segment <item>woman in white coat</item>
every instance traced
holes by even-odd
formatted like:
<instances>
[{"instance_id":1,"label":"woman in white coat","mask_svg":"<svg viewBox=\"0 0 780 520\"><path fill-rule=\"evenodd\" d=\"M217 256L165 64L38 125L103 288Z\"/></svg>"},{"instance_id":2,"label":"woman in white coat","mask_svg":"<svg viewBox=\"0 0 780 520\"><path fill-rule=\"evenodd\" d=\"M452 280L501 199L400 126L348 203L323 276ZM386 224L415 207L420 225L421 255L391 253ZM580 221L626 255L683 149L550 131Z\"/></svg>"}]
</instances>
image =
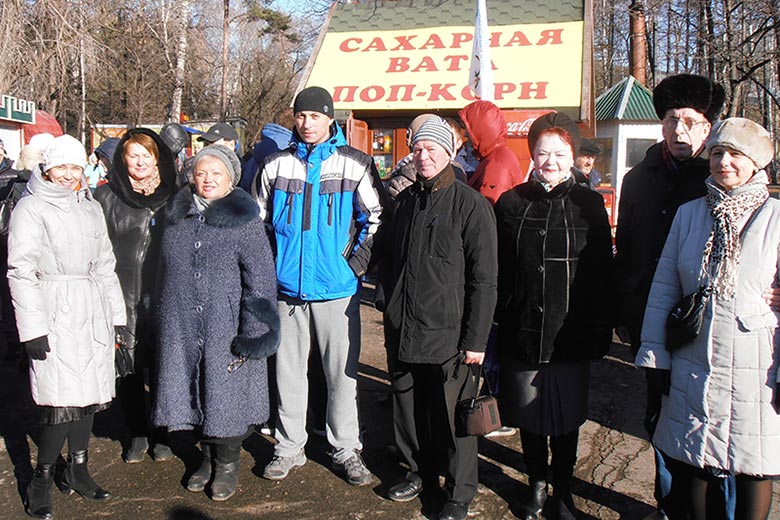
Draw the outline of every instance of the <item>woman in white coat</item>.
<instances>
[{"instance_id":1,"label":"woman in white coat","mask_svg":"<svg viewBox=\"0 0 780 520\"><path fill-rule=\"evenodd\" d=\"M67 436L69 453L61 484L64 493L70 494L74 491L90 500L106 500L111 495L93 481L87 470L87 450L95 412L108 408L115 393L114 350L116 329L125 326L125 307L118 279L114 271L115 261L101 207L92 197L83 174L86 163L85 149L75 138L65 135L55 139L44 153L42 166L34 169L25 193L15 208L10 222L8 276L20 339L25 345L30 361L30 380L32 396L40 410L42 423L37 462L27 493L25 508L29 515L38 518L52 518L51 491L54 465Z\"/></svg>"},{"instance_id":2,"label":"woman in white coat","mask_svg":"<svg viewBox=\"0 0 780 520\"><path fill-rule=\"evenodd\" d=\"M708 195L679 207L655 274L644 319L641 345L635 364L653 370L667 396L664 400L654 442L670 461L673 509L669 518L725 519L722 493L718 493L720 479L734 474L736 483L736 517L742 520L767 519L772 499L772 481L780 472L780 423L778 389L779 315L761 295L768 287L777 287L780 244L780 201L768 198L766 166L773 157L773 143L766 129L748 119L729 118L716 125L706 143L712 175L706 180ZM713 291L705 306L703 328L695 339L671 352L666 348L666 319L677 301L707 283Z\"/></svg>"}]
</instances>

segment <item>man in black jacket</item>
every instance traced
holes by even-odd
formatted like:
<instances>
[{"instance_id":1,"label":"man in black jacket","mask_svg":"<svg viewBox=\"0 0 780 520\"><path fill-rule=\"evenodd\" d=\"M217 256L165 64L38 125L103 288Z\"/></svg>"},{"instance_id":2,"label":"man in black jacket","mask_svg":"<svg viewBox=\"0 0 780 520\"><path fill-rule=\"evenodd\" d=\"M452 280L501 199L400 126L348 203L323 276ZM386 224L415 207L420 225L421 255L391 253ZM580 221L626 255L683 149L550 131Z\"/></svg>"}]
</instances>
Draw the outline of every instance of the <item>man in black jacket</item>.
<instances>
[{"instance_id":1,"label":"man in black jacket","mask_svg":"<svg viewBox=\"0 0 780 520\"><path fill-rule=\"evenodd\" d=\"M497 259L495 221L489 203L476 190L456 181L450 162L453 145L452 131L440 117L434 117L424 123L414 137L413 150L417 181L397 197L393 220L385 237L388 253L382 275L387 297L384 323L394 394L394 420L396 431L413 432L395 439L410 471L402 482L388 490L389 499L400 501L415 499L425 487L428 492L438 490L438 460L447 459L447 501L439 516L441 520L465 519L477 489L477 437L457 437L454 428L454 413L456 401L474 395L476 383L474 371L482 362L496 300Z\"/></svg>"},{"instance_id":2,"label":"man in black jacket","mask_svg":"<svg viewBox=\"0 0 780 520\"><path fill-rule=\"evenodd\" d=\"M656 266L678 208L686 202L706 195L705 180L709 174L708 161L701 157L706 139L721 110L725 96L723 87L702 76L681 74L666 78L657 85L654 91L654 106L662 125L663 141L649 148L644 159L625 175L621 189L616 238L616 277L618 320L618 335L625 341L629 341L634 352L639 348L642 324L646 305ZM647 399L645 426L651 438L658 420L666 371L647 369ZM668 512L671 478L660 452L656 452L656 473L655 496L661 518Z\"/></svg>"}]
</instances>

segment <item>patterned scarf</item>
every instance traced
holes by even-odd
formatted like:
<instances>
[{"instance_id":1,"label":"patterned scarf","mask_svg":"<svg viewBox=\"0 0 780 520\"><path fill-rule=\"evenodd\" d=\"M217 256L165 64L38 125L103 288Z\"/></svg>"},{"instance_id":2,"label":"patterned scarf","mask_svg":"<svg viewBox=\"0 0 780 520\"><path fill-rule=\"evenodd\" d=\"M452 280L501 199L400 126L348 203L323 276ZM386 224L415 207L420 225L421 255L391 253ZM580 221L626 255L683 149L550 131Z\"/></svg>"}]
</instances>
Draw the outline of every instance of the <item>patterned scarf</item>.
<instances>
[{"instance_id":1,"label":"patterned scarf","mask_svg":"<svg viewBox=\"0 0 780 520\"><path fill-rule=\"evenodd\" d=\"M545 181L541 178L536 169L532 170L532 179L539 183L546 192L551 192L555 187L569 179L572 175L572 171L565 172L563 176L559 179L557 183L553 184Z\"/></svg>"},{"instance_id":2,"label":"patterned scarf","mask_svg":"<svg viewBox=\"0 0 780 520\"><path fill-rule=\"evenodd\" d=\"M727 301L733 299L735 277L740 258L741 243L740 238L740 230L737 224L744 216L749 215L763 205L769 196L767 187L768 179L767 175L763 170L758 172L745 184L729 191L725 190L715 182L711 176L705 180L707 190L706 203L714 220L713 229L703 251L702 271L712 279L714 292L717 298Z\"/></svg>"},{"instance_id":3,"label":"patterned scarf","mask_svg":"<svg viewBox=\"0 0 780 520\"><path fill-rule=\"evenodd\" d=\"M155 192L161 181L159 170L157 168L154 173L146 178L140 181L135 180L132 176L127 175L131 185L131 187L134 191L143 195L148 196Z\"/></svg>"}]
</instances>

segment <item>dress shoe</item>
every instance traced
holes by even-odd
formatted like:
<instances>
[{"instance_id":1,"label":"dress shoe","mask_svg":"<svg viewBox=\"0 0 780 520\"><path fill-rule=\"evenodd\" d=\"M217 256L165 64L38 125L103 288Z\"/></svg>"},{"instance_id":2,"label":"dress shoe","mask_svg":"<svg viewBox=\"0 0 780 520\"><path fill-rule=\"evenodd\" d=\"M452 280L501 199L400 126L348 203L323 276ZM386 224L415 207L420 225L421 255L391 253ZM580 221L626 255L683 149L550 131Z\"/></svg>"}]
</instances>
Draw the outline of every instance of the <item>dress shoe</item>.
<instances>
[{"instance_id":1,"label":"dress shoe","mask_svg":"<svg viewBox=\"0 0 780 520\"><path fill-rule=\"evenodd\" d=\"M422 481L418 479L411 479L407 478L395 485L388 490L388 499L398 502L405 502L413 500L422 492L423 488Z\"/></svg>"},{"instance_id":2,"label":"dress shoe","mask_svg":"<svg viewBox=\"0 0 780 520\"><path fill-rule=\"evenodd\" d=\"M152 457L155 462L164 462L168 461L173 460L173 453L171 449L168 445L161 443L156 443L152 449Z\"/></svg>"},{"instance_id":3,"label":"dress shoe","mask_svg":"<svg viewBox=\"0 0 780 520\"><path fill-rule=\"evenodd\" d=\"M123 454L123 458L124 462L132 464L142 462L149 447L148 439L144 436L133 437L127 450Z\"/></svg>"},{"instance_id":4,"label":"dress shoe","mask_svg":"<svg viewBox=\"0 0 780 520\"><path fill-rule=\"evenodd\" d=\"M531 491L531 496L527 502L523 504L523 515L521 518L524 520L541 520L543 508L548 496L548 489L547 482L543 480L539 481L533 481L530 483Z\"/></svg>"},{"instance_id":5,"label":"dress shoe","mask_svg":"<svg viewBox=\"0 0 780 520\"><path fill-rule=\"evenodd\" d=\"M236 493L239 476L240 454L241 444L217 444L212 447L212 453L214 456L214 476L211 482L211 500L220 502L227 500Z\"/></svg>"},{"instance_id":6,"label":"dress shoe","mask_svg":"<svg viewBox=\"0 0 780 520\"><path fill-rule=\"evenodd\" d=\"M200 467L189 478L186 486L189 491L194 492L203 492L207 484L211 479L213 466L212 453L213 445L201 441L202 459Z\"/></svg>"},{"instance_id":7,"label":"dress shoe","mask_svg":"<svg viewBox=\"0 0 780 520\"><path fill-rule=\"evenodd\" d=\"M468 513L469 503L463 502L447 501L439 515L439 520L466 520Z\"/></svg>"}]
</instances>

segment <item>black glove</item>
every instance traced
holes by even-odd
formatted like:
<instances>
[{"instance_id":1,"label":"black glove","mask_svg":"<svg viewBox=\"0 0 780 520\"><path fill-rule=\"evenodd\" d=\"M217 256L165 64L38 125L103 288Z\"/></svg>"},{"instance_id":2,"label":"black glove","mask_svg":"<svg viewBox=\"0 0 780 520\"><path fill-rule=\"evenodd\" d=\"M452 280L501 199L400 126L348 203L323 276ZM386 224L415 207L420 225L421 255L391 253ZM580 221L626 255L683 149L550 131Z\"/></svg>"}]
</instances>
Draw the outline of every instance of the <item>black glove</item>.
<instances>
[{"instance_id":1,"label":"black glove","mask_svg":"<svg viewBox=\"0 0 780 520\"><path fill-rule=\"evenodd\" d=\"M775 409L778 414L780 414L780 382L777 382L775 388L774 399L774 403Z\"/></svg>"},{"instance_id":2,"label":"black glove","mask_svg":"<svg viewBox=\"0 0 780 520\"><path fill-rule=\"evenodd\" d=\"M25 348L30 359L37 360L44 360L47 358L47 354L50 350L49 344L47 336L42 336L25 342Z\"/></svg>"},{"instance_id":3,"label":"black glove","mask_svg":"<svg viewBox=\"0 0 780 520\"><path fill-rule=\"evenodd\" d=\"M671 370L648 368L647 377L648 390L651 395L669 395L670 385L670 380Z\"/></svg>"}]
</instances>

